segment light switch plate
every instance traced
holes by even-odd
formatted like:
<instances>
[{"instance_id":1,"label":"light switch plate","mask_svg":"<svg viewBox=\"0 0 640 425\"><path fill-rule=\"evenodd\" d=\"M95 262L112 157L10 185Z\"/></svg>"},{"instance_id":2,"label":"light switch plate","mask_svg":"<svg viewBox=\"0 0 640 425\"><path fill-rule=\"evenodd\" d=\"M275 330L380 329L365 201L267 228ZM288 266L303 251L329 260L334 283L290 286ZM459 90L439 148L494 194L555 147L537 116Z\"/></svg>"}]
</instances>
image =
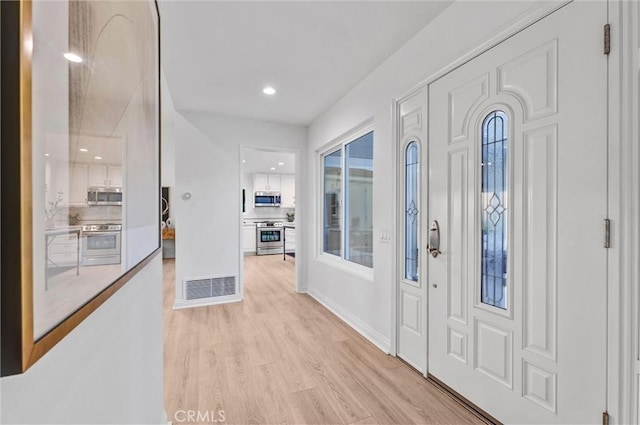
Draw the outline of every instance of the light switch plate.
<instances>
[{"instance_id":1,"label":"light switch plate","mask_svg":"<svg viewBox=\"0 0 640 425\"><path fill-rule=\"evenodd\" d=\"M380 242L387 243L391 243L391 237L392 239L391 232L389 229L383 229L380 231L379 238Z\"/></svg>"}]
</instances>

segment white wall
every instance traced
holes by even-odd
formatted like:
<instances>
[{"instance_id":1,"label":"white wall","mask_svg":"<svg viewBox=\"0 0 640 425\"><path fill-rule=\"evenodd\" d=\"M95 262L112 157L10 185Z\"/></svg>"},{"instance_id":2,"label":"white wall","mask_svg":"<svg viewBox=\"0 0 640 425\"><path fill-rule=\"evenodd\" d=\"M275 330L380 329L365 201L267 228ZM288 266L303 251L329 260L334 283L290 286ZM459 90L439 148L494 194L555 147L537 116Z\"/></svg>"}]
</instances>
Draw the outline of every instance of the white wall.
<instances>
[{"instance_id":1,"label":"white wall","mask_svg":"<svg viewBox=\"0 0 640 425\"><path fill-rule=\"evenodd\" d=\"M229 275L241 276L240 238L241 234L241 184L242 180L240 156L242 147L267 148L279 150L298 150L299 154L305 154L306 131L304 127L222 116L198 112L178 111L174 118L175 156L175 192L173 208L176 220L176 297L177 303L182 297L182 280L186 278ZM186 191L193 195L187 202L181 198ZM302 176L298 173L298 182Z\"/></svg>"},{"instance_id":2,"label":"white wall","mask_svg":"<svg viewBox=\"0 0 640 425\"><path fill-rule=\"evenodd\" d=\"M309 197L305 208L313 214L308 226L307 250L309 257L307 268L308 289L310 293L342 316L385 351L390 350L392 333L391 327L392 299L395 283L395 274L392 261L395 256L394 245L383 242L379 239L383 232L392 232L395 227L394 217L395 199L392 130L392 100L399 97L417 84L509 26L533 8L552 8L553 2L481 2L459 1L451 6L334 105L311 124L308 132L309 144L306 161L306 168L310 177L305 192L318 193L318 149L335 138L372 117L374 125L374 280L370 281L317 260L318 231L322 218L317 216L318 207L315 197Z\"/></svg>"},{"instance_id":3,"label":"white wall","mask_svg":"<svg viewBox=\"0 0 640 425\"><path fill-rule=\"evenodd\" d=\"M174 106L168 85L163 71L161 77L162 103L161 107L163 112L161 126L162 135L161 156L161 168L162 172L161 179L161 186L166 187L173 187L175 184L175 150L174 127ZM172 195L170 190L170 196Z\"/></svg>"},{"instance_id":4,"label":"white wall","mask_svg":"<svg viewBox=\"0 0 640 425\"><path fill-rule=\"evenodd\" d=\"M162 262L158 256L29 369L25 373L0 379L0 424L98 423L126 424L137 423L160 424L163 420ZM67 96L50 97L51 90L39 87L45 95L39 112L47 128L63 133L68 132L68 116L51 115L53 111L66 111ZM66 9L52 3L39 3L39 7L34 7L34 27L43 31L49 27L43 24L50 23L53 31L66 21ZM34 217L34 235L43 234L44 217ZM34 181L45 182L43 169L36 160ZM44 157L44 143L35 143L34 159ZM45 35L41 39L64 46L68 38L52 38ZM53 63L56 70L64 69L63 75L68 74L68 63L59 57L62 63ZM44 200L44 185L39 185L34 192L34 197ZM44 267L36 267L34 278L42 280ZM46 76L51 77L51 66L45 66Z\"/></svg>"},{"instance_id":5,"label":"white wall","mask_svg":"<svg viewBox=\"0 0 640 425\"><path fill-rule=\"evenodd\" d=\"M5 424L98 423L127 424L139 423L160 424L163 418L163 373L162 298L162 264L159 255L153 261L76 328L24 374L3 378L0 382L2 397L0 422Z\"/></svg>"}]
</instances>

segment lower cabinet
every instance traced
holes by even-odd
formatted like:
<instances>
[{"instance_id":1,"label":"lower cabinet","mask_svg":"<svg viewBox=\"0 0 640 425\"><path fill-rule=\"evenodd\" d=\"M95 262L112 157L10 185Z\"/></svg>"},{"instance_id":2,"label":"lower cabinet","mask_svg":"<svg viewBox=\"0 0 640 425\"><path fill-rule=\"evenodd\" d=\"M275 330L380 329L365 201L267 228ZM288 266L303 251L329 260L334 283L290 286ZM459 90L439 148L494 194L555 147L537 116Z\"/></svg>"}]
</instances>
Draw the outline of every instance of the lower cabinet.
<instances>
[{"instance_id":1,"label":"lower cabinet","mask_svg":"<svg viewBox=\"0 0 640 425\"><path fill-rule=\"evenodd\" d=\"M245 255L256 255L256 224L243 224L243 249Z\"/></svg>"},{"instance_id":2,"label":"lower cabinet","mask_svg":"<svg viewBox=\"0 0 640 425\"><path fill-rule=\"evenodd\" d=\"M285 252L290 253L296 252L295 251L295 236L296 230L287 228L288 229L285 229L286 234L285 241Z\"/></svg>"},{"instance_id":3,"label":"lower cabinet","mask_svg":"<svg viewBox=\"0 0 640 425\"><path fill-rule=\"evenodd\" d=\"M49 244L47 248L47 258L48 262L47 267L74 267L77 265L80 253L80 243L75 234L71 235L58 235L47 240Z\"/></svg>"}]
</instances>

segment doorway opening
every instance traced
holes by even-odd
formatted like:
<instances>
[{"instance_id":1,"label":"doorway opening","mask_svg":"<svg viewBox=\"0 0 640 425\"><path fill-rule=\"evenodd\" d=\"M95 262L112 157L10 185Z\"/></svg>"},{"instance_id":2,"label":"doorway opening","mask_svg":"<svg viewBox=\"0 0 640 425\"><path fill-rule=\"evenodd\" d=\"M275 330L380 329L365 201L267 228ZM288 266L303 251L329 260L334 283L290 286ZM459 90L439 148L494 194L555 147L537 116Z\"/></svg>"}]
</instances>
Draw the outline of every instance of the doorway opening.
<instances>
[{"instance_id":1,"label":"doorway opening","mask_svg":"<svg viewBox=\"0 0 640 425\"><path fill-rule=\"evenodd\" d=\"M240 247L240 254L243 278L242 290L252 289L251 285L259 285L260 276L271 274L293 292L297 289L296 268L296 151L272 150L244 147L241 151L241 172L242 206L240 216L242 233Z\"/></svg>"}]
</instances>

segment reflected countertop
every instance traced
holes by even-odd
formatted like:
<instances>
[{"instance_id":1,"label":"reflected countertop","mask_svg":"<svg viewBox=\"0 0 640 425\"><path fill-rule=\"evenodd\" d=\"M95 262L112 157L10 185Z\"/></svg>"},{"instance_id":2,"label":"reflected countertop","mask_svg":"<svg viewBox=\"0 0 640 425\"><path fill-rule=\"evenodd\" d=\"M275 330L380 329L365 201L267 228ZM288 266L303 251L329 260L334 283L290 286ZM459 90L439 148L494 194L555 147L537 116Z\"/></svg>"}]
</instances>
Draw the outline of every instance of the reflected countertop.
<instances>
[{"instance_id":1,"label":"reflected countertop","mask_svg":"<svg viewBox=\"0 0 640 425\"><path fill-rule=\"evenodd\" d=\"M56 227L45 229L45 234L48 235L55 235L59 234L72 233L81 232L82 228L82 226L58 226L60 227Z\"/></svg>"}]
</instances>

